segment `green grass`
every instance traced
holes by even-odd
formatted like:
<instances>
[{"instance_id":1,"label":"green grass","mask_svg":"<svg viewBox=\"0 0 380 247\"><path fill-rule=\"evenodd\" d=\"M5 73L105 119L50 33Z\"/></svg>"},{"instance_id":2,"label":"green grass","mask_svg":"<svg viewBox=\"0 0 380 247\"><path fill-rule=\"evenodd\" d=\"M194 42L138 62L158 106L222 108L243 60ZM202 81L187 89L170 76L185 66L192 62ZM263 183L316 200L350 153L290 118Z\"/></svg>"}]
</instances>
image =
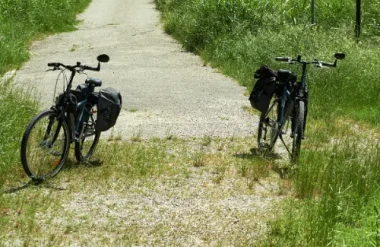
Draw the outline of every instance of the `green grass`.
<instances>
[{"instance_id":1,"label":"green grass","mask_svg":"<svg viewBox=\"0 0 380 247\"><path fill-rule=\"evenodd\" d=\"M378 145L363 143L363 137L358 136L347 138L347 133L334 144L326 144L323 148L319 142L317 146L308 147L303 153L297 176L293 181L295 199L289 200L289 204L285 206L283 218L276 219L271 225L271 234L265 246L270 242L274 246L302 246L303 242L310 246L377 246L375 218L378 214L374 211L374 205L378 206L379 186L379 171L380 157L378 151Z\"/></svg>"},{"instance_id":2,"label":"green grass","mask_svg":"<svg viewBox=\"0 0 380 247\"><path fill-rule=\"evenodd\" d=\"M11 180L15 177L9 175L12 170L21 170L21 165L19 164L20 156L19 152L21 140L21 137L27 124L36 112L38 108L37 102L31 99L30 95L26 95L20 90L14 89L9 82L0 84L1 97L0 112L0 124L1 128L0 145L0 184L4 184L5 180Z\"/></svg>"},{"instance_id":3,"label":"green grass","mask_svg":"<svg viewBox=\"0 0 380 247\"><path fill-rule=\"evenodd\" d=\"M28 48L31 41L44 35L59 32L71 31L75 29L75 24L77 24L76 15L85 9L91 0L64 0L66 1L54 0L47 1L41 0L30 1L18 0L0 0L0 76L12 68L17 68L29 58L29 53Z\"/></svg>"},{"instance_id":4,"label":"green grass","mask_svg":"<svg viewBox=\"0 0 380 247\"><path fill-rule=\"evenodd\" d=\"M355 1L316 1L316 25L310 25L310 1L240 1L156 0L156 4L161 12L165 30L183 44L184 48L198 54L209 64L235 79L250 91L254 85L253 72L264 63L275 69L286 68L294 70L300 75L300 68L296 66L276 63L273 57L280 56L289 56L294 57L300 54L306 59L318 58L324 61L333 61L333 53L338 52L346 52L346 59L338 62L338 67L333 69L321 69L310 67L308 71L309 103L308 126L306 130L307 139L303 143L300 165L296 176L290 180L294 196L283 209L283 213L271 224L271 232L261 246L379 246L379 214L373 209L380 204L378 199L379 181L378 169L379 164L378 145L380 110L378 103L380 99L379 69L380 43L380 21L378 13L380 1L362 1L362 33L358 43L354 35L355 23Z\"/></svg>"}]
</instances>

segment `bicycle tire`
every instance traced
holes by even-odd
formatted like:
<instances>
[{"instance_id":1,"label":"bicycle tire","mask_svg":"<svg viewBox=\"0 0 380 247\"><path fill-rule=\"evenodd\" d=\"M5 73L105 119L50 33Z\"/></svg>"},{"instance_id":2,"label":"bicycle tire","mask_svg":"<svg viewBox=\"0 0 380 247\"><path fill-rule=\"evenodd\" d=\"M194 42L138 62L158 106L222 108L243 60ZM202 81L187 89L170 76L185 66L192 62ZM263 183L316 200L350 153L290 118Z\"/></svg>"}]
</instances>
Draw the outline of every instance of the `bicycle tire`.
<instances>
[{"instance_id":1,"label":"bicycle tire","mask_svg":"<svg viewBox=\"0 0 380 247\"><path fill-rule=\"evenodd\" d=\"M300 155L301 149L301 144L303 137L305 118L305 102L299 100L298 105L298 106L296 110L296 116L294 130L293 142L292 149L291 160L293 165L296 165L298 161Z\"/></svg>"},{"instance_id":2,"label":"bicycle tire","mask_svg":"<svg viewBox=\"0 0 380 247\"><path fill-rule=\"evenodd\" d=\"M65 120L59 120L59 114L52 110L45 110L34 117L27 126L22 138L21 147L21 163L27 175L34 180L43 180L54 176L58 174L62 168L68 156L70 143L70 130Z\"/></svg>"},{"instance_id":3,"label":"bicycle tire","mask_svg":"<svg viewBox=\"0 0 380 247\"><path fill-rule=\"evenodd\" d=\"M75 156L78 162L85 162L89 160L95 151L97 145L99 141L101 132L95 130L96 118L95 120L96 115L94 114L90 116L89 116L87 121L82 125L82 131L81 129L82 134L79 140L75 142ZM97 112L96 111L95 108L93 111ZM92 106L95 107L97 106Z\"/></svg>"},{"instance_id":4,"label":"bicycle tire","mask_svg":"<svg viewBox=\"0 0 380 247\"><path fill-rule=\"evenodd\" d=\"M259 150L263 150L266 152L271 152L273 149L276 142L278 138L278 120L277 122L278 116L279 103L277 99L272 99L272 101L270 105L270 107L266 113L262 113L260 117L260 119L258 127L258 136L257 140L258 144L258 148ZM268 134L269 131L269 135ZM268 139L269 136L269 140Z\"/></svg>"}]
</instances>

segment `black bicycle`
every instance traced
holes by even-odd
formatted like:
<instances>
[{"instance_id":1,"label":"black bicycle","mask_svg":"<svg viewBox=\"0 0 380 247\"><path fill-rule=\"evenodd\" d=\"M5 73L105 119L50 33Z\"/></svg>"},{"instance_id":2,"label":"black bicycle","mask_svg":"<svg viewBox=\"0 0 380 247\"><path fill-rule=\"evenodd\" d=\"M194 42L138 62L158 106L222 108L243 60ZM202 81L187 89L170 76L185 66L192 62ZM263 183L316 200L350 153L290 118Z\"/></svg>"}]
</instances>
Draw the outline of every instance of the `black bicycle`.
<instances>
[{"instance_id":1,"label":"black bicycle","mask_svg":"<svg viewBox=\"0 0 380 247\"><path fill-rule=\"evenodd\" d=\"M301 143L304 138L304 132L306 127L306 123L308 107L308 91L306 79L306 71L307 65L313 64L317 67L337 67L337 59L345 59L345 53L335 53L335 63L324 62L317 59L310 61L306 61L302 60L300 54L297 58L281 57L276 57L275 60L292 64L297 63L302 65L302 74L301 79L298 83L296 74L289 70L281 69L276 72L272 71L270 76L269 83L272 81L274 97L271 97L268 110L262 112L259 123L258 130L258 148L265 152L272 151L279 137L290 156L290 160L293 165L297 164L301 149Z\"/></svg>"},{"instance_id":2,"label":"black bicycle","mask_svg":"<svg viewBox=\"0 0 380 247\"><path fill-rule=\"evenodd\" d=\"M22 165L27 175L34 180L41 181L47 178L55 176L62 168L68 157L70 144L75 142L75 156L78 161L87 161L93 154L100 138L100 131L96 129L97 103L99 94L94 91L95 87L99 87L103 84L101 80L93 78L87 78L84 84L80 85L74 90L72 90L72 83L76 73L84 73L85 70L100 71L100 62L105 63L109 61L109 56L104 54L97 57L98 63L98 67L92 67L83 65L79 62L75 65L71 66L60 63L47 63L51 71L59 70L64 74L66 70L72 72L69 79L65 76L67 85L64 92L57 96L54 105L49 109L43 111L34 117L27 126L22 139L21 146L21 159Z\"/></svg>"}]
</instances>

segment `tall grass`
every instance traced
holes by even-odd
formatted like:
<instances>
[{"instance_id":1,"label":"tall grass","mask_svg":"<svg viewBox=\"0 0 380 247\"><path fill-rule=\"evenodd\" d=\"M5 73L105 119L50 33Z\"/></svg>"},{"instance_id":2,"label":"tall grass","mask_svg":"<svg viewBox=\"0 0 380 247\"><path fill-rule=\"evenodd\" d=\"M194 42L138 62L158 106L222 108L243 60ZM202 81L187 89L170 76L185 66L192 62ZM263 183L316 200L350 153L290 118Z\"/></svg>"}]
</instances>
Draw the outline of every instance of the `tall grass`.
<instances>
[{"instance_id":1,"label":"tall grass","mask_svg":"<svg viewBox=\"0 0 380 247\"><path fill-rule=\"evenodd\" d=\"M232 37L237 34L249 32L257 33L257 29L263 29L277 31L282 29L284 24L295 25L293 24L306 25L310 24L311 17L309 0L279 0L273 1L259 0L255 1L225 0L220 1L212 0L207 1L193 0L155 0L156 4L163 14L165 21L165 27L167 31L175 36L183 42L186 48L192 50L202 50L207 43L215 41L215 38L226 34ZM354 34L355 18L355 2L351 1L332 0L330 1L316 1L316 24L322 29L341 28L343 25L348 27L352 35ZM365 36L370 38L374 35L379 35L379 23L378 10L380 7L380 1L362 1L363 17L362 29Z\"/></svg>"},{"instance_id":2,"label":"tall grass","mask_svg":"<svg viewBox=\"0 0 380 247\"><path fill-rule=\"evenodd\" d=\"M74 29L74 25L77 23L76 14L84 9L88 5L91 0L52 0L48 1L44 0L35 0L31 1L19 0L0 0L0 76L11 68L16 68L26 61L29 57L28 47L32 39L34 39L43 34L58 32L70 31Z\"/></svg>"},{"instance_id":3,"label":"tall grass","mask_svg":"<svg viewBox=\"0 0 380 247\"><path fill-rule=\"evenodd\" d=\"M269 242L274 246L302 246L302 242L308 246L376 246L377 236L376 218L377 214L373 207L378 205L380 174L379 170L380 158L377 145L363 146L362 138L356 137L355 140L345 138L333 145L324 148L316 147L307 149L303 154L299 172L294 183L297 200L291 200L285 208L285 214L283 218L272 222L270 240L263 245L269 245Z\"/></svg>"},{"instance_id":4,"label":"tall grass","mask_svg":"<svg viewBox=\"0 0 380 247\"><path fill-rule=\"evenodd\" d=\"M310 100L309 104L308 125L297 176L293 178L294 196L284 208L284 214L271 224L271 230L267 240L261 244L265 246L373 246L380 242L378 224L379 213L374 210L374 205L378 208L379 173L378 168L380 159L375 137L378 133L380 89L379 77L380 37L379 15L380 1L362 1L363 17L362 34L358 43L355 37L355 1L316 1L316 25L310 25L310 1L260 1L244 1L156 0L157 5L162 14L165 30L179 40L187 50L200 54L208 63L234 78L249 91L254 86L253 73L263 62L276 69L288 68L300 73L300 69L295 65L278 64L273 61L275 56L289 56L294 57L300 54L306 59L318 58L324 61L333 61L333 53L339 51L347 53L346 59L338 62L338 67L333 69L321 69L309 67L308 79ZM354 131L352 125L359 125L358 129Z\"/></svg>"},{"instance_id":5,"label":"tall grass","mask_svg":"<svg viewBox=\"0 0 380 247\"><path fill-rule=\"evenodd\" d=\"M38 107L37 102L32 100L30 96L26 94L19 89L14 89L10 83L11 82L0 83L1 98L0 111L0 124L1 128L0 143L0 185L4 184L6 180L13 180L17 174L23 174L13 171L21 171L20 156L19 152L21 140L20 138L22 135L28 122L37 111Z\"/></svg>"}]
</instances>

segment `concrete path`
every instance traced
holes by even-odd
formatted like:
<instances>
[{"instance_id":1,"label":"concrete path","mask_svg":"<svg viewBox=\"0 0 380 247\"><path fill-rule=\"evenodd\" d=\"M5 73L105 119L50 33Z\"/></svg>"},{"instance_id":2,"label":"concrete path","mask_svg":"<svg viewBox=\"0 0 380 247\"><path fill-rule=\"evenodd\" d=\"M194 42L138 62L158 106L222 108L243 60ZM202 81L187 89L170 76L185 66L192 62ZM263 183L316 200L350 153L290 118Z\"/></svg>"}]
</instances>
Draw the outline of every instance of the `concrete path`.
<instances>
[{"instance_id":1,"label":"concrete path","mask_svg":"<svg viewBox=\"0 0 380 247\"><path fill-rule=\"evenodd\" d=\"M60 62L68 64L74 64L79 61L88 65L96 65L96 56L103 53L109 54L111 61L103 65L100 72L88 72L89 76L103 79L103 87L113 87L119 90L123 97L123 110L114 129L108 132L126 139L136 135L142 138L158 137L163 138L171 135L176 137L229 136L242 136L251 135L257 127L256 119L243 110L243 106L250 106L244 88L239 86L236 82L224 76L213 69L204 65L199 57L184 51L179 44L164 32L159 19L159 14L151 0L94 0L88 9L77 17L83 20L77 31L51 36L32 45L31 59L16 75L15 83L28 88L33 88L41 99L44 107L50 106L52 101L57 72L46 72L48 62ZM86 77L82 75L76 77L74 85L83 83ZM58 88L62 90L61 81Z\"/></svg>"}]
</instances>

